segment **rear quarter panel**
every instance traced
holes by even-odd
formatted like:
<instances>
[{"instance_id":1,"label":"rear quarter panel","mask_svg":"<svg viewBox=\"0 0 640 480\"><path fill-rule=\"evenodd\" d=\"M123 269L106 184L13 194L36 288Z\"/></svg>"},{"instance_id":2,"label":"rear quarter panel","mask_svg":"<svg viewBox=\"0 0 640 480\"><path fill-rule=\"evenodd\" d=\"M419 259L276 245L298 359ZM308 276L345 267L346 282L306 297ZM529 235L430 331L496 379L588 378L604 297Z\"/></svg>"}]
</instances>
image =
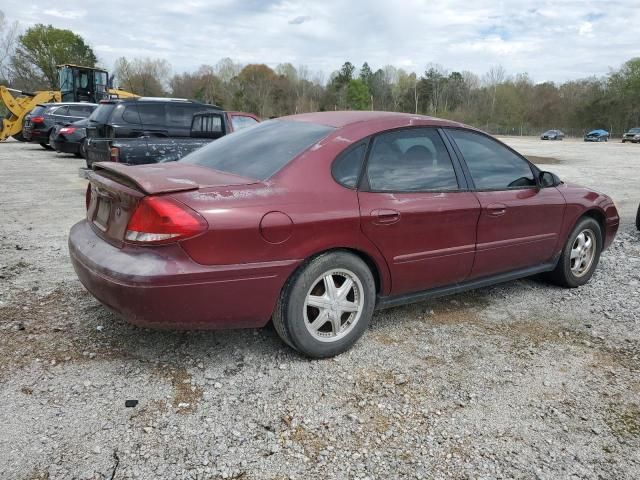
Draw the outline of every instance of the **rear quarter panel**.
<instances>
[{"instance_id":1,"label":"rear quarter panel","mask_svg":"<svg viewBox=\"0 0 640 480\"><path fill-rule=\"evenodd\" d=\"M182 246L192 259L200 264L217 265L296 260L298 265L318 253L333 249L344 248L356 250L370 258L376 266L383 295L389 291L391 282L387 264L378 250L361 232L357 193L336 183L331 176L330 167L335 156L351 144L352 140L334 138L316 144L267 181L240 187L214 188L173 194L175 198L185 203L203 215L209 224L210 230L201 236L182 242Z\"/></svg>"}]
</instances>

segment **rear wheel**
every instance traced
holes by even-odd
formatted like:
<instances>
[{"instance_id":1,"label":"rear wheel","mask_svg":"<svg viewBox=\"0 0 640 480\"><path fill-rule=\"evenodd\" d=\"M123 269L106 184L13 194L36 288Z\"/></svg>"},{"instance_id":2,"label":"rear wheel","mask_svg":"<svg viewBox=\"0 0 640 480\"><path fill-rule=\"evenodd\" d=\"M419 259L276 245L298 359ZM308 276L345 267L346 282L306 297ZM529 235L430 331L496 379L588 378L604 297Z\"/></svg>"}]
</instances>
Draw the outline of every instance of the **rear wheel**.
<instances>
[{"instance_id":1,"label":"rear wheel","mask_svg":"<svg viewBox=\"0 0 640 480\"><path fill-rule=\"evenodd\" d=\"M48 144L44 142L40 142L39 145L43 148L47 150L53 150L53 148Z\"/></svg>"},{"instance_id":2,"label":"rear wheel","mask_svg":"<svg viewBox=\"0 0 640 480\"><path fill-rule=\"evenodd\" d=\"M371 272L366 264L358 257L343 251L336 251L318 256L290 278L283 289L273 316L274 327L283 341L306 356L314 358L324 358L334 356L346 351L363 335L373 314L375 303L375 283Z\"/></svg>"},{"instance_id":3,"label":"rear wheel","mask_svg":"<svg viewBox=\"0 0 640 480\"><path fill-rule=\"evenodd\" d=\"M26 139L23 137L22 132L19 132L11 137L20 142L26 142Z\"/></svg>"},{"instance_id":4,"label":"rear wheel","mask_svg":"<svg viewBox=\"0 0 640 480\"><path fill-rule=\"evenodd\" d=\"M55 139L54 132L52 131L49 136L49 145L52 150L55 150L55 145L54 141Z\"/></svg>"},{"instance_id":5,"label":"rear wheel","mask_svg":"<svg viewBox=\"0 0 640 480\"><path fill-rule=\"evenodd\" d=\"M81 143L80 142L79 150L77 156L87 159L86 144L86 139L83 139Z\"/></svg>"},{"instance_id":6,"label":"rear wheel","mask_svg":"<svg viewBox=\"0 0 640 480\"><path fill-rule=\"evenodd\" d=\"M555 269L550 276L553 281L559 285L570 288L574 288L586 284L592 276L599 261L602 245L602 232L599 224L594 218L584 217L578 222L569 236L562 251L561 256Z\"/></svg>"}]
</instances>

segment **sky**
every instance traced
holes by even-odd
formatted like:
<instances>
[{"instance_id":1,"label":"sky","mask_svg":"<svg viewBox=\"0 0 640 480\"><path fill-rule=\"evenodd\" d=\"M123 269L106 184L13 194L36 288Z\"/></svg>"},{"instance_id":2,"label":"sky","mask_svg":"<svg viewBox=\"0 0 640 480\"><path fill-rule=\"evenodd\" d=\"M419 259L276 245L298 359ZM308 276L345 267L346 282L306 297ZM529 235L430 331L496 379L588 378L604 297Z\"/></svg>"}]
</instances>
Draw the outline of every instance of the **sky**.
<instances>
[{"instance_id":1,"label":"sky","mask_svg":"<svg viewBox=\"0 0 640 480\"><path fill-rule=\"evenodd\" d=\"M510 75L527 72L535 82L562 81L606 74L631 58L640 56L640 0L589 1L405 0L332 0L310 1L264 0L135 0L124 2L116 0L50 1L30 0L16 9L16 0L0 0L0 6L9 21L17 20L23 29L38 22L69 29L81 35L94 49L102 66L111 69L119 56L163 58L169 61L174 73L196 70L202 64L215 65L220 58L229 57L240 63L264 63L272 67L285 62L305 66L325 80L347 60L359 67L366 61L374 70L389 64L422 74L428 64L440 64L448 71L471 71L481 76L493 66L501 64Z\"/></svg>"}]
</instances>

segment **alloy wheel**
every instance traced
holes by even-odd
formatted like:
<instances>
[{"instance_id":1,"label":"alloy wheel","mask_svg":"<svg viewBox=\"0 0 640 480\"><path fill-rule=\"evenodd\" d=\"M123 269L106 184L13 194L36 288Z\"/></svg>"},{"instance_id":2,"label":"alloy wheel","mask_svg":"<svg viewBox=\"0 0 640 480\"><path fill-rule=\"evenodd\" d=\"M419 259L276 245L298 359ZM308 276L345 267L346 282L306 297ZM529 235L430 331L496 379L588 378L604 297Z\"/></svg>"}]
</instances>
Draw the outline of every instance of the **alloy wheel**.
<instances>
[{"instance_id":1,"label":"alloy wheel","mask_svg":"<svg viewBox=\"0 0 640 480\"><path fill-rule=\"evenodd\" d=\"M596 252L596 241L594 232L589 229L585 229L577 235L573 243L570 256L570 267L573 274L577 277L581 277L589 271L593 263Z\"/></svg>"},{"instance_id":2,"label":"alloy wheel","mask_svg":"<svg viewBox=\"0 0 640 480\"><path fill-rule=\"evenodd\" d=\"M313 283L306 296L304 306L304 320L306 328L315 339L324 342L334 342L348 335L353 329L361 317L364 305L363 288L361 281L354 273L346 269L333 269L319 276Z\"/></svg>"}]
</instances>

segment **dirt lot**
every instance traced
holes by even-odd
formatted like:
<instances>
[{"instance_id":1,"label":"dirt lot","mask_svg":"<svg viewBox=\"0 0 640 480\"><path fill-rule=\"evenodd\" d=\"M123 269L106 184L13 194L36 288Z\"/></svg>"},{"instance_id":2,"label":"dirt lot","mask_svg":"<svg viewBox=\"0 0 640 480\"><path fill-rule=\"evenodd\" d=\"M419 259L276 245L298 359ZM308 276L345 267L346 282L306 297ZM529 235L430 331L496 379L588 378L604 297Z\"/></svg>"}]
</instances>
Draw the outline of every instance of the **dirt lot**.
<instances>
[{"instance_id":1,"label":"dirt lot","mask_svg":"<svg viewBox=\"0 0 640 480\"><path fill-rule=\"evenodd\" d=\"M351 352L329 361L307 361L283 346L271 329L189 333L156 332L130 327L105 309L80 287L67 258L66 233L83 216L85 182L77 176L80 160L14 142L0 144L0 464L0 479L136 478L247 479L372 478L539 478L640 479L640 235L631 224L640 195L640 145L613 143L547 142L517 137L506 141L564 179L580 182L610 194L620 206L623 222L616 242L604 256L591 284L578 290L562 290L536 278L377 313L370 330ZM135 408L124 407L128 399L139 400Z\"/></svg>"}]
</instances>

